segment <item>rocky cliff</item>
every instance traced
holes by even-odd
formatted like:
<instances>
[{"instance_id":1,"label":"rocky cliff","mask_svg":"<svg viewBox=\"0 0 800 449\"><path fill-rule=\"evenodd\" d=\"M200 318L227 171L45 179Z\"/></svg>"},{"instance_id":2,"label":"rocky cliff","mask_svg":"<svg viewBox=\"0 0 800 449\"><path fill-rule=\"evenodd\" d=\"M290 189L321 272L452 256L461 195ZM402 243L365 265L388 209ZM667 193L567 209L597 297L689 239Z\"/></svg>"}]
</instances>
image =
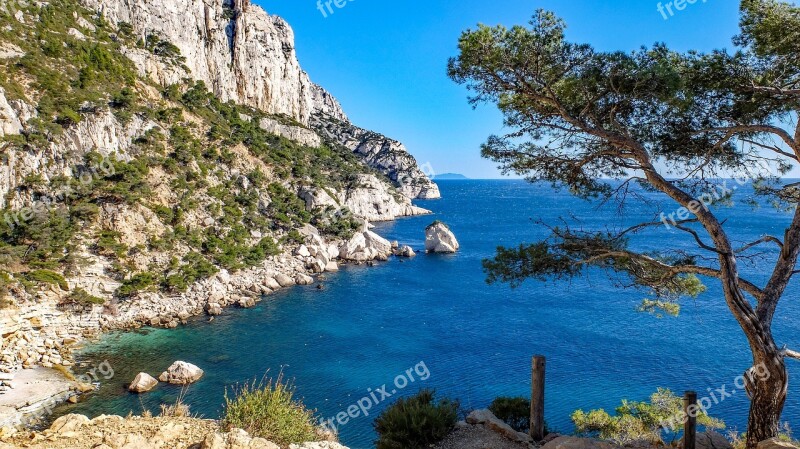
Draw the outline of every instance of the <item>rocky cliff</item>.
<instances>
[{"instance_id":1,"label":"rocky cliff","mask_svg":"<svg viewBox=\"0 0 800 449\"><path fill-rule=\"evenodd\" d=\"M416 161L400 143L352 125L336 99L321 87L311 82L308 75L301 68L295 53L293 30L282 18L268 14L249 0L172 0L165 2L150 0L82 0L86 5L96 10L114 24L128 23L142 41L162 39L175 45L186 60L179 64L172 64L143 49L125 48L125 53L134 60L141 76L149 78L161 85L173 84L188 76L205 82L213 93L223 100L251 106L272 114L286 115L305 127L311 124L333 142L340 143L356 153L370 166L387 175L410 198L439 198L438 188L418 166Z\"/></svg>"},{"instance_id":2,"label":"rocky cliff","mask_svg":"<svg viewBox=\"0 0 800 449\"><path fill-rule=\"evenodd\" d=\"M174 327L196 314L219 315L225 306L250 307L278 288L315 282L312 274L337 270L340 263L386 260L393 252L391 244L368 230L369 222L429 212L410 203L412 198L437 198L438 190L399 143L352 125L333 96L311 82L296 60L291 27L248 2L213 0L53 0L33 3L13 0L0 4L0 327L0 373L12 373L23 367L69 365L72 344L103 330L145 325ZM0 394L8 389L13 375L0 378Z\"/></svg>"},{"instance_id":3,"label":"rocky cliff","mask_svg":"<svg viewBox=\"0 0 800 449\"><path fill-rule=\"evenodd\" d=\"M144 49L128 48L124 51L135 60L140 74L150 78L162 85L174 84L187 76L205 82L220 99L254 107L269 113L286 115L307 126L312 113L321 111L343 120L347 119L337 101L322 88L312 83L300 66L295 53L293 30L281 17L271 16L248 0L82 0L86 6L97 11L113 24L128 23L140 40L146 41L154 36L175 45L186 60L176 67Z\"/></svg>"}]
</instances>

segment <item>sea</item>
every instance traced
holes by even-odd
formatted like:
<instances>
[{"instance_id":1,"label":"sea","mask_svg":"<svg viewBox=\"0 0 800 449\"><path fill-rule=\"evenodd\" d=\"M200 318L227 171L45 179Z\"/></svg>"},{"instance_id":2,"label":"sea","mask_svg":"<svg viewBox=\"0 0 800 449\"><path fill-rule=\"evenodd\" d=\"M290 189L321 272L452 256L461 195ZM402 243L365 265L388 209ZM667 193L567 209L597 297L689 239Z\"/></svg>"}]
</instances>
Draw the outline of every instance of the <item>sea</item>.
<instances>
[{"instance_id":1,"label":"sea","mask_svg":"<svg viewBox=\"0 0 800 449\"><path fill-rule=\"evenodd\" d=\"M585 230L618 230L639 222L655 221L681 211L654 192L639 190L628 193L627 205L574 198L568 191L520 180L440 180L442 199L415 202L434 214L375 224L377 234L413 247L419 254L411 259L396 258L370 266L344 266L340 272L327 274L314 285L295 287L272 294L252 309L229 309L210 323L205 316L176 329L149 329L107 334L80 352L76 375L103 365L98 390L79 403L61 406L56 413L136 415L182 399L198 417L219 418L224 411L224 399L243 384L281 377L294 385L296 395L323 420L333 419L342 443L354 449L374 448L373 419L396 399L427 389L435 390L437 397L457 398L463 411L487 407L497 396L530 396L531 356L546 356L546 421L550 429L568 433L574 431L570 416L576 410L604 409L612 412L622 399L645 400L661 386L681 395L691 389L709 401L708 413L725 421L729 431L745 431L749 400L738 379L751 363L746 339L727 307L718 282L704 278L707 289L696 298L685 299L678 317L636 310L649 293L632 287L625 277L594 269L577 278L557 280L528 280L516 289L506 284L487 284L481 261L494 255L498 246L515 246L548 238L552 225ZM736 242L743 244L769 234L781 237L792 216L787 211L749 201L753 189L728 180L733 188L730 205L713 206ZM139 395L127 393L126 387L139 371L156 376L178 359L204 368L205 376L187 389L161 384L154 391ZM773 327L777 343L800 350L800 302L798 284L793 282L778 308ZM696 243L690 235L672 227L656 225L630 238L632 248L657 253L666 249L696 251ZM447 223L460 241L461 250L453 255L424 254L425 227L436 219ZM777 250L765 244L754 258L740 258L742 276L757 284L766 282ZM791 375L800 372L800 362L789 361L790 389L783 420L800 425L800 388ZM356 410L343 426L336 423L336 416Z\"/></svg>"}]
</instances>

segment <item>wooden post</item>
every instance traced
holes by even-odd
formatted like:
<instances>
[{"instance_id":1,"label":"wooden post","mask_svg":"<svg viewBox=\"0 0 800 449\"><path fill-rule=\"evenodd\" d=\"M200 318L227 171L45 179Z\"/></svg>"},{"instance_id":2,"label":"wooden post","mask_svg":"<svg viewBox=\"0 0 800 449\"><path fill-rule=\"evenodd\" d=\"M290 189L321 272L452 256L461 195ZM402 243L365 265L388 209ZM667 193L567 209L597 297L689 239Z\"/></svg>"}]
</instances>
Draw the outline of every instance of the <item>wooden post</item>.
<instances>
[{"instance_id":1,"label":"wooden post","mask_svg":"<svg viewBox=\"0 0 800 449\"><path fill-rule=\"evenodd\" d=\"M697 416L699 412L697 404L697 393L693 391L686 391L683 402L684 408L684 412L686 417L684 425L683 449L695 449L696 445Z\"/></svg>"},{"instance_id":2,"label":"wooden post","mask_svg":"<svg viewBox=\"0 0 800 449\"><path fill-rule=\"evenodd\" d=\"M532 362L531 393L530 435L534 441L542 441L545 436L544 409L545 395L545 356L538 355L533 357Z\"/></svg>"}]
</instances>

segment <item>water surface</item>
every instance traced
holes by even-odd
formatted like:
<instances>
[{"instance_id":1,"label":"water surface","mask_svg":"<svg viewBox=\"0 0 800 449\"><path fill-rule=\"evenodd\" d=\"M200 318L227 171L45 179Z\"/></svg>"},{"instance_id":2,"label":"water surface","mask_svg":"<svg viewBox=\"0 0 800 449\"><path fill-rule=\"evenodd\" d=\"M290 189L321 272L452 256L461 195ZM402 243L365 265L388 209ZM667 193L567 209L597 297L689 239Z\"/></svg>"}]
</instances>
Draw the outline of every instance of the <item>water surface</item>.
<instances>
[{"instance_id":1,"label":"water surface","mask_svg":"<svg viewBox=\"0 0 800 449\"><path fill-rule=\"evenodd\" d=\"M653 205L640 207L621 218L612 206L602 209L545 186L534 186L521 181L439 181L444 199L417 203L436 212L434 216L409 218L378 225L376 232L421 250L425 226L436 218L448 223L461 241L462 251L455 255L422 255L410 260L395 259L372 267L347 267L323 281L325 289L298 287L274 294L251 310L230 309L210 324L200 319L176 330L150 329L106 336L82 355L90 367L108 359L116 374L85 402L62 409L91 415L141 413L143 409L156 410L161 402L173 402L181 392L178 387L160 385L155 391L142 395L127 394L124 387L141 370L156 376L175 360L186 360L206 370L206 376L184 393L193 412L212 419L220 416L226 387L281 372L295 383L299 395L322 416L332 417L385 383L393 390L393 379L422 362L431 375L427 380L416 379L393 396L412 394L422 387L435 388L439 394L459 398L464 408L484 408L497 395L529 395L530 356L541 353L548 357L546 414L550 428L571 431L570 413L579 408L614 408L621 398L644 399L658 387L705 392L725 386L731 390L735 378L745 370L750 359L744 336L725 305L719 286L714 283L695 301L687 301L679 318L660 318L634 311L645 293L633 290L622 290L603 273L593 272L587 277L559 283L528 282L514 291L505 285L487 285L480 261L493 255L496 245L511 245L543 238L548 232L533 219L556 223L560 217L581 220L584 227L595 228L652 219ZM767 232L779 235L791 218L782 212L739 205L725 213L739 240L755 239ZM773 324L779 344L800 347L800 327L797 283L792 284ZM386 401L340 429L342 443L356 449L373 448L372 418L390 401ZM744 391L739 391L709 411L733 427L744 430L748 405ZM682 231L645 234L634 241L635 245L655 250L667 246L689 248L694 244ZM796 423L800 417L800 388L792 383L784 419ZM763 282L768 275L766 263L746 268L752 281Z\"/></svg>"}]
</instances>

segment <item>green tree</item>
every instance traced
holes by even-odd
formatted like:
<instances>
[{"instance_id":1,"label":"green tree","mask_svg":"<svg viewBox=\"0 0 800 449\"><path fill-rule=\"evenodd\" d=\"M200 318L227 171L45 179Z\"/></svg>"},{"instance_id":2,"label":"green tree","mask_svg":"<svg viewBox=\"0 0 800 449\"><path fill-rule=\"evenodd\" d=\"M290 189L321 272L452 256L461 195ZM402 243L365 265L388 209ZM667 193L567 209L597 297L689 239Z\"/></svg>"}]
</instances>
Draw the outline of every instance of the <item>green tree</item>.
<instances>
[{"instance_id":1,"label":"green tree","mask_svg":"<svg viewBox=\"0 0 800 449\"><path fill-rule=\"evenodd\" d=\"M510 134L490 137L481 152L507 171L568 188L577 196L597 200L616 199L624 204L637 198L630 188L637 184L688 212L685 218L667 224L684 233L693 250L675 247L648 254L637 250L628 240L635 233L664 231L666 227L659 219L616 231L593 232L568 226L553 227L549 239L515 248L500 248L495 259L483 262L490 280L518 284L526 279L569 278L596 267L629 277L633 286L647 289L657 298L645 306L672 306L679 298L698 294L704 288L698 276L721 283L726 304L747 338L755 367L766 369L764 377L746 376L751 400L747 437L747 448L754 448L757 442L777 435L788 382L785 359L800 354L779 347L773 338L772 321L775 310L794 274L800 248L800 209L796 208L800 191L780 177L800 160L800 85L800 8L773 0L746 0L741 3L741 34L734 39L735 51L678 53L661 44L629 53L596 51L590 45L567 42L564 23L550 12L538 11L528 27L480 26L461 35L458 56L449 61L449 77L472 90L471 103L494 103L501 109ZM717 209L704 205L701 194L717 188L720 177L752 178L756 194L793 212L793 217L783 236L769 236L738 246L728 232L732 224L719 218ZM739 261L754 257L768 245L776 247L759 265L770 264L772 272L768 282L759 285L743 278ZM621 179L621 186L599 180L605 177Z\"/></svg>"}]
</instances>

